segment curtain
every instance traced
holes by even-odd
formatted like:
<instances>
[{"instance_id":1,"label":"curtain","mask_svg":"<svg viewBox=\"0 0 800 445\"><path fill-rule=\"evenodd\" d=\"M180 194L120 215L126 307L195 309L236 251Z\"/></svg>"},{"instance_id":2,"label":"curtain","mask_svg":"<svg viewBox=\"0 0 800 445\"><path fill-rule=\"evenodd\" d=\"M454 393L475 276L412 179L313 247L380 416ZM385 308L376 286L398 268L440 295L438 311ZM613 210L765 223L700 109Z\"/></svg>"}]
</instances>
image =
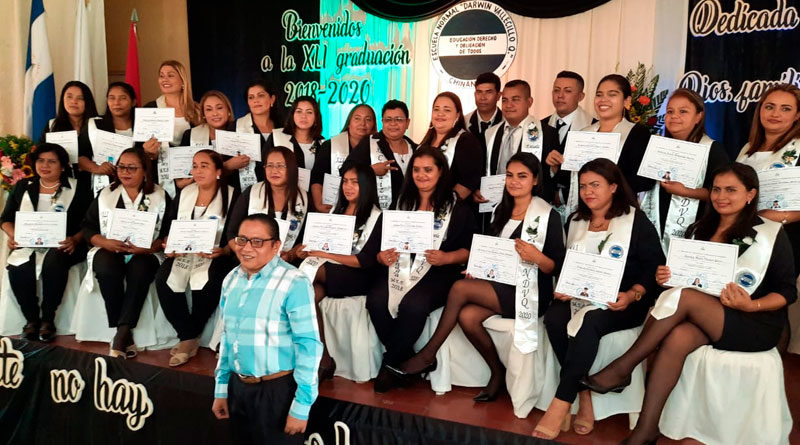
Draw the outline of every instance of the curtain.
<instances>
[{"instance_id":1,"label":"curtain","mask_svg":"<svg viewBox=\"0 0 800 445\"><path fill-rule=\"evenodd\" d=\"M356 5L367 13L390 20L403 22L410 21L418 21L436 16L462 0L352 0ZM561 0L557 1L545 0L494 0L494 2L510 12L526 17L543 18L553 18L564 17L587 11L605 3L610 0Z\"/></svg>"}]
</instances>

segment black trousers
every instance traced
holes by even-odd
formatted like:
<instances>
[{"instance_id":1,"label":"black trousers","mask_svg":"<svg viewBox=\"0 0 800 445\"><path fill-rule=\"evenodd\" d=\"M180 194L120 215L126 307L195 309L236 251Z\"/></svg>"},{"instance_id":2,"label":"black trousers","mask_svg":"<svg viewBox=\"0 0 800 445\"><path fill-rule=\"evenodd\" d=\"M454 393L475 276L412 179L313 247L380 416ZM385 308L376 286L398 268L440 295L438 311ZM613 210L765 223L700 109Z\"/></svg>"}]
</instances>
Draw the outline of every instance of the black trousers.
<instances>
[{"instance_id":1,"label":"black trousers","mask_svg":"<svg viewBox=\"0 0 800 445\"><path fill-rule=\"evenodd\" d=\"M423 330L428 316L431 312L445 304L449 290L455 280L451 275L432 268L413 288L407 292L399 305L396 319L392 317L388 309L389 295L386 276L376 279L372 289L367 296L366 307L379 338L386 349L383 359L383 364L396 366L414 355L413 347Z\"/></svg>"},{"instance_id":2,"label":"black trousers","mask_svg":"<svg viewBox=\"0 0 800 445\"><path fill-rule=\"evenodd\" d=\"M601 337L607 334L635 327L642 324L647 314L647 307L642 303L633 304L623 311L602 310L598 309L590 311L585 315L581 328L573 339L567 336L567 324L571 317L570 303L558 300L554 300L544 315L544 321L550 342L561 366L560 380L555 397L566 402L573 403L580 389L579 380L588 373L596 357Z\"/></svg>"},{"instance_id":3,"label":"black trousers","mask_svg":"<svg viewBox=\"0 0 800 445\"><path fill-rule=\"evenodd\" d=\"M10 285L20 306L22 312L28 323L37 323L41 321L54 322L55 313L62 300L68 278L69 269L74 265L84 260L86 256L86 244L79 244L71 255L57 249L49 249L43 259L41 274L42 292L41 317L37 289L34 254L32 254L29 261L18 266L7 265Z\"/></svg>"},{"instance_id":4,"label":"black trousers","mask_svg":"<svg viewBox=\"0 0 800 445\"><path fill-rule=\"evenodd\" d=\"M233 266L228 256L223 255L212 260L208 272L208 280L202 289L192 291L192 310L189 310L185 292L175 292L167 283L168 278L174 262L174 258L169 258L162 263L155 278L155 282L161 307L166 317L175 329L181 341L194 339L200 336L208 320L211 316L219 303L222 281Z\"/></svg>"},{"instance_id":5,"label":"black trousers","mask_svg":"<svg viewBox=\"0 0 800 445\"><path fill-rule=\"evenodd\" d=\"M136 326L149 289L159 265L158 259L153 254L139 255L133 255L129 261L125 263L125 254L111 252L105 249L99 249L96 253L93 260L93 269L101 291L107 313L109 327L116 327L124 324L132 328Z\"/></svg>"},{"instance_id":6,"label":"black trousers","mask_svg":"<svg viewBox=\"0 0 800 445\"><path fill-rule=\"evenodd\" d=\"M236 444L252 445L277 444L303 444L303 434L289 435L284 433L286 420L297 386L292 374L255 384L245 384L235 375L231 375L228 387L228 402L229 418L232 435Z\"/></svg>"}]
</instances>

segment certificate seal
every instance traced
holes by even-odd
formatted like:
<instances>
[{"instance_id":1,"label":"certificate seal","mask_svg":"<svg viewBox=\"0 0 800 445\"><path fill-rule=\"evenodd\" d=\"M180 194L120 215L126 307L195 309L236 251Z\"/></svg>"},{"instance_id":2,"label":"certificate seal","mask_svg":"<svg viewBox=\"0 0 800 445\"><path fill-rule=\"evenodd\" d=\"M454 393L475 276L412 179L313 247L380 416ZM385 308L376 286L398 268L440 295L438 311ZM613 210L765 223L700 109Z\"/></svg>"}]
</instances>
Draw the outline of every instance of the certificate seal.
<instances>
[{"instance_id":1,"label":"certificate seal","mask_svg":"<svg viewBox=\"0 0 800 445\"><path fill-rule=\"evenodd\" d=\"M452 7L442 14L434 27L430 44L431 61L436 72L450 85L467 88L472 87L475 78L481 73L492 72L499 76L504 75L514 60L517 50L517 32L512 18L506 10L491 2L463 2Z\"/></svg>"}]
</instances>

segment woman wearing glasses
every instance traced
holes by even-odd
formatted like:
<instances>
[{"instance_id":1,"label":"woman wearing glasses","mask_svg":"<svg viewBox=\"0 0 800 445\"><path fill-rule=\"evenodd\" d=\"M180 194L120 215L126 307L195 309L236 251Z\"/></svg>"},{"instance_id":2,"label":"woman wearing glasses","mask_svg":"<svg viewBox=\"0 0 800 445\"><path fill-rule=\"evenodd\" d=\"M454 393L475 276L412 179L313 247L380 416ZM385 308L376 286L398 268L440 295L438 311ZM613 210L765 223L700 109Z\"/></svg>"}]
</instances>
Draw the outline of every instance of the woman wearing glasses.
<instances>
[{"instance_id":1,"label":"woman wearing glasses","mask_svg":"<svg viewBox=\"0 0 800 445\"><path fill-rule=\"evenodd\" d=\"M375 112L369 105L361 104L353 108L348 115L345 125L341 133L324 142L317 153L316 159L311 174L311 192L315 208L321 212L330 212L332 205L323 203L323 191L324 177L325 173L338 177L341 166L352 150L363 140L370 135L375 134L376 129Z\"/></svg>"},{"instance_id":2,"label":"woman wearing glasses","mask_svg":"<svg viewBox=\"0 0 800 445\"><path fill-rule=\"evenodd\" d=\"M322 250L303 251L306 245L300 245L298 253L304 260L299 269L304 272L313 280L315 299L317 305L326 297L337 298L364 295L368 292L372 282L372 267L376 262L376 256L380 248L381 230L381 211L378 204L374 173L369 167L352 161L345 161L341 169L342 174L337 203L332 213L355 216L355 231L352 238L352 249L350 255L333 254ZM335 363L325 347L319 369L320 380L332 378L336 367ZM325 346L322 313L318 306L317 318L321 340Z\"/></svg>"},{"instance_id":3,"label":"woman wearing glasses","mask_svg":"<svg viewBox=\"0 0 800 445\"><path fill-rule=\"evenodd\" d=\"M109 326L117 329L109 354L113 357L133 358L136 354L132 331L136 326L151 283L159 266L160 260L156 253L161 250L162 243L158 236L163 217L170 201L164 190L149 179L147 169L149 164L143 151L137 148L129 148L121 153L116 166L117 178L112 184L102 190L90 206L82 225L83 234L93 247L88 254L89 272L85 280L92 289L96 280L105 303ZM129 239L121 240L109 238L114 209L124 209L157 214L156 225L149 247L139 247Z\"/></svg>"},{"instance_id":4,"label":"woman wearing glasses","mask_svg":"<svg viewBox=\"0 0 800 445\"><path fill-rule=\"evenodd\" d=\"M309 201L306 193L298 185L298 167L296 159L292 150L285 146L272 147L265 157L265 170L266 180L255 184L243 192L236 202L230 216L230 222L227 231L228 239L232 240L236 235L236 230L245 216L257 213L265 213L277 220L281 230L282 246L281 258L288 262L297 262L298 258L297 253L299 249L295 245L296 241L302 238L305 217L309 209Z\"/></svg>"},{"instance_id":5,"label":"woman wearing glasses","mask_svg":"<svg viewBox=\"0 0 800 445\"><path fill-rule=\"evenodd\" d=\"M172 350L169 366L181 366L197 353L199 337L218 304L222 282L226 274L234 267L225 233L226 218L235 200L234 188L226 185L222 157L214 151L206 149L196 153L193 158L192 175L194 182L180 190L168 211L161 229L161 236L165 248L173 220L216 220L217 226L214 243L216 247L210 252L184 253L166 252L167 258L161 266L155 279L160 303L166 317L176 330L180 343ZM190 312L185 294L188 286L192 291L192 307Z\"/></svg>"},{"instance_id":6,"label":"woman wearing glasses","mask_svg":"<svg viewBox=\"0 0 800 445\"><path fill-rule=\"evenodd\" d=\"M353 149L348 159L366 165L370 165L376 177L376 184L380 208L384 210L393 208L399 196L403 181L411 156L417 145L405 135L410 123L408 108L404 102L397 100L390 100L382 107L382 131L362 140L357 147Z\"/></svg>"}]
</instances>

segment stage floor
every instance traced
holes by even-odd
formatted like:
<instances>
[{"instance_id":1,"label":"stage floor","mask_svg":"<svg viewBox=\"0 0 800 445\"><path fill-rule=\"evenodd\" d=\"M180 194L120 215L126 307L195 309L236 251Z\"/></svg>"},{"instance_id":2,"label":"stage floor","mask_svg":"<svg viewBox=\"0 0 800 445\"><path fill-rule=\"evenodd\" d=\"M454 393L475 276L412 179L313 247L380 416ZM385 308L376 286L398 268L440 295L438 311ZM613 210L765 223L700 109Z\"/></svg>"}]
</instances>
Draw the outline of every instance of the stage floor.
<instances>
[{"instance_id":1,"label":"stage floor","mask_svg":"<svg viewBox=\"0 0 800 445\"><path fill-rule=\"evenodd\" d=\"M520 434L529 435L543 413L534 409L526 419L518 419L513 413L510 400L507 395L492 403L475 404L471 399L479 390L475 388L454 387L451 392L437 396L426 382L420 382L408 388L394 390L384 394L374 394L372 383L357 383L338 377L322 383L319 390L321 396L390 410ZM617 415L595 424L595 430L588 436L580 436L571 431L560 435L558 441L562 443L607 445L616 444L628 434L628 415ZM800 417L800 379L790 377L800 375L800 355L785 354L783 358L785 382L788 400L794 423L790 438L791 444L800 444L800 431L797 424ZM184 366L172 369L212 377L216 361L214 351L202 347L197 356ZM108 354L108 345L104 343L74 341L74 336L59 336L53 345L99 354ZM152 365L167 367L169 350L140 352L135 361ZM692 440L676 441L661 439L658 444L695 444L700 442ZM209 410L213 395L209 394Z\"/></svg>"}]
</instances>

